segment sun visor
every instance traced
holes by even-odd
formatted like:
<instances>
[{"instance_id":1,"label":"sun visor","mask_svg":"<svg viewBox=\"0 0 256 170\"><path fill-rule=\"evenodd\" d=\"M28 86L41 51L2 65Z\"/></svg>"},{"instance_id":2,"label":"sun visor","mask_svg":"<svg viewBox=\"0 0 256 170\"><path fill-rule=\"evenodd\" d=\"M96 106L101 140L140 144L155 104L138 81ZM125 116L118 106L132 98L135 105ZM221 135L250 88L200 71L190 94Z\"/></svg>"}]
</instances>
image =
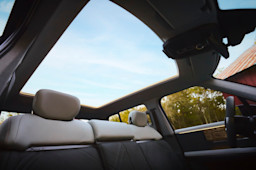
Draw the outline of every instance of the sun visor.
<instances>
[{"instance_id":1,"label":"sun visor","mask_svg":"<svg viewBox=\"0 0 256 170\"><path fill-rule=\"evenodd\" d=\"M219 32L217 24L208 24L198 28L188 31L187 32L175 37L170 39L164 43L163 48L163 52L170 58L175 59L179 59L189 57L195 55L201 54L214 49L216 51L226 58L228 58L229 54L226 45L222 42L222 38Z\"/></svg>"},{"instance_id":2,"label":"sun visor","mask_svg":"<svg viewBox=\"0 0 256 170\"><path fill-rule=\"evenodd\" d=\"M211 50L214 50L225 58L229 58L228 46L234 46L240 44L243 39L245 35L255 30L256 22L252 19L256 14L256 10L229 10L225 11L219 10L218 13L218 23L212 24L205 24L198 27L185 32L174 37L169 38L163 45L163 52L170 58L175 59L179 59L188 57L204 53ZM228 42L227 44L223 44L223 38L227 38Z\"/></svg>"},{"instance_id":3,"label":"sun visor","mask_svg":"<svg viewBox=\"0 0 256 170\"><path fill-rule=\"evenodd\" d=\"M254 31L256 26L256 23L254 19L256 16L256 10L254 9L239 9L237 10L220 10L218 14L218 18L221 32L223 36L223 38L227 38L228 42L227 46L234 46L240 44L246 34L247 34Z\"/></svg>"}]
</instances>

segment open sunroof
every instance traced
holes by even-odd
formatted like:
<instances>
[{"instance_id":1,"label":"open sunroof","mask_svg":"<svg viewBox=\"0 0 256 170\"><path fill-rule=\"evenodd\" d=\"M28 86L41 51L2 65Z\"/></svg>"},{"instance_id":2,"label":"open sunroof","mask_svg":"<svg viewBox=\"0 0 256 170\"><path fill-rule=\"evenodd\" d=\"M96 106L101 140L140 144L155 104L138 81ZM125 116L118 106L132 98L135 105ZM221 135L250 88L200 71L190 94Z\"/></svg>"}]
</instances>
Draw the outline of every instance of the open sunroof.
<instances>
[{"instance_id":1,"label":"open sunroof","mask_svg":"<svg viewBox=\"0 0 256 170\"><path fill-rule=\"evenodd\" d=\"M1 0L0 3L0 35L1 37L3 33L9 17L14 3L16 1L14 0Z\"/></svg>"},{"instance_id":2,"label":"open sunroof","mask_svg":"<svg viewBox=\"0 0 256 170\"><path fill-rule=\"evenodd\" d=\"M223 10L241 9L255 9L256 7L256 1L254 0L218 0L219 8Z\"/></svg>"}]
</instances>

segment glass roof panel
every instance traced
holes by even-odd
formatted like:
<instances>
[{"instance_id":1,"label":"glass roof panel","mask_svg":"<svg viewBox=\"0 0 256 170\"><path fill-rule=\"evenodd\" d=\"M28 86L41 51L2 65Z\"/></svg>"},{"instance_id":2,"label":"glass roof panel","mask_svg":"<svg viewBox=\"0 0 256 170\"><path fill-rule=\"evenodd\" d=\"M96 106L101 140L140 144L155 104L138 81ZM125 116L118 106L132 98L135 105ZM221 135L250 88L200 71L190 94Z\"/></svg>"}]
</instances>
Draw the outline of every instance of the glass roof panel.
<instances>
[{"instance_id":1,"label":"glass roof panel","mask_svg":"<svg viewBox=\"0 0 256 170\"><path fill-rule=\"evenodd\" d=\"M80 99L82 104L93 106L95 107L103 105L111 101L135 91L178 74L176 64L174 60L168 58L162 51L162 42L157 35L138 19L120 7L109 1L95 0L89 2L65 32L34 73L22 90L22 92L34 94L40 89L51 89L71 94L76 96Z\"/></svg>"},{"instance_id":2,"label":"glass roof panel","mask_svg":"<svg viewBox=\"0 0 256 170\"><path fill-rule=\"evenodd\" d=\"M238 9L255 9L256 7L256 1L254 0L218 0L219 8L223 10Z\"/></svg>"},{"instance_id":3,"label":"glass roof panel","mask_svg":"<svg viewBox=\"0 0 256 170\"><path fill-rule=\"evenodd\" d=\"M1 0L0 3L0 35L1 37L3 33L8 20L10 14L14 3L14 0Z\"/></svg>"}]
</instances>

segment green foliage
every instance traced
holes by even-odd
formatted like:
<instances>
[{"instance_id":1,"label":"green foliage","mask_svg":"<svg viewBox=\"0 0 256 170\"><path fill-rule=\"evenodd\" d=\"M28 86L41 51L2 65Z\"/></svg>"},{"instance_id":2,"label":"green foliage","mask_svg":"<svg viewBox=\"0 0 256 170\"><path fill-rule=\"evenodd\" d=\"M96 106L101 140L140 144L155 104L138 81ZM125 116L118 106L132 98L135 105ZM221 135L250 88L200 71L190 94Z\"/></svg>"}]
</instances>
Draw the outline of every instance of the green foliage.
<instances>
[{"instance_id":1,"label":"green foliage","mask_svg":"<svg viewBox=\"0 0 256 170\"><path fill-rule=\"evenodd\" d=\"M174 128L174 129L178 129L188 127L220 121L224 120L225 116L225 100L222 93L218 91L215 91L210 89L206 89L202 87L195 86L176 93L170 95L165 97L161 100L161 104L168 118L171 122Z\"/></svg>"},{"instance_id":2,"label":"green foliage","mask_svg":"<svg viewBox=\"0 0 256 170\"><path fill-rule=\"evenodd\" d=\"M130 112L134 110L140 111L142 112L147 111L146 107L144 105L140 105L135 107L119 112L122 122L128 123L128 117ZM109 121L121 122L120 121L118 114L114 114L116 115L113 115L109 117Z\"/></svg>"}]
</instances>

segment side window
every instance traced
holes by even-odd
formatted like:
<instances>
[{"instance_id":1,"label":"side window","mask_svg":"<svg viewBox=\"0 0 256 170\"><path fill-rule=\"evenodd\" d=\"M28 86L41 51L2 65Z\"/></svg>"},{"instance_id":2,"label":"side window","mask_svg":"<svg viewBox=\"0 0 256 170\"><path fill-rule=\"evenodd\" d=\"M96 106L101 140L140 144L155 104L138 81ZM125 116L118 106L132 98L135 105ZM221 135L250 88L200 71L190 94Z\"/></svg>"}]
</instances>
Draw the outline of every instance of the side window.
<instances>
[{"instance_id":1,"label":"side window","mask_svg":"<svg viewBox=\"0 0 256 170\"><path fill-rule=\"evenodd\" d=\"M146 106L144 105L140 105L135 107L119 112L118 114L115 114L109 117L109 121L119 122L123 122L128 123L128 117L130 112L135 110L143 112L146 112L147 110ZM147 114L148 120L148 124L151 125L151 121L150 116L151 115Z\"/></svg>"},{"instance_id":2,"label":"side window","mask_svg":"<svg viewBox=\"0 0 256 170\"><path fill-rule=\"evenodd\" d=\"M256 146L254 141L255 137L256 107L256 102L248 100L244 98L198 86L195 86L170 95L166 96L161 99L161 104L163 109L172 125L184 151L206 150L213 149L220 149L232 147L241 147ZM229 121L225 122L226 113ZM187 142L188 141L196 141L195 143Z\"/></svg>"},{"instance_id":3,"label":"side window","mask_svg":"<svg viewBox=\"0 0 256 170\"><path fill-rule=\"evenodd\" d=\"M215 122L224 121L225 115L225 100L222 92L212 90L197 86L195 86L173 94L166 96L161 99L161 103L162 107L166 114L174 129L179 129L199 125L211 123Z\"/></svg>"},{"instance_id":4,"label":"side window","mask_svg":"<svg viewBox=\"0 0 256 170\"><path fill-rule=\"evenodd\" d=\"M7 119L10 117L20 115L22 115L22 113L11 112L3 111L2 110L0 117L0 124L1 124Z\"/></svg>"}]
</instances>

